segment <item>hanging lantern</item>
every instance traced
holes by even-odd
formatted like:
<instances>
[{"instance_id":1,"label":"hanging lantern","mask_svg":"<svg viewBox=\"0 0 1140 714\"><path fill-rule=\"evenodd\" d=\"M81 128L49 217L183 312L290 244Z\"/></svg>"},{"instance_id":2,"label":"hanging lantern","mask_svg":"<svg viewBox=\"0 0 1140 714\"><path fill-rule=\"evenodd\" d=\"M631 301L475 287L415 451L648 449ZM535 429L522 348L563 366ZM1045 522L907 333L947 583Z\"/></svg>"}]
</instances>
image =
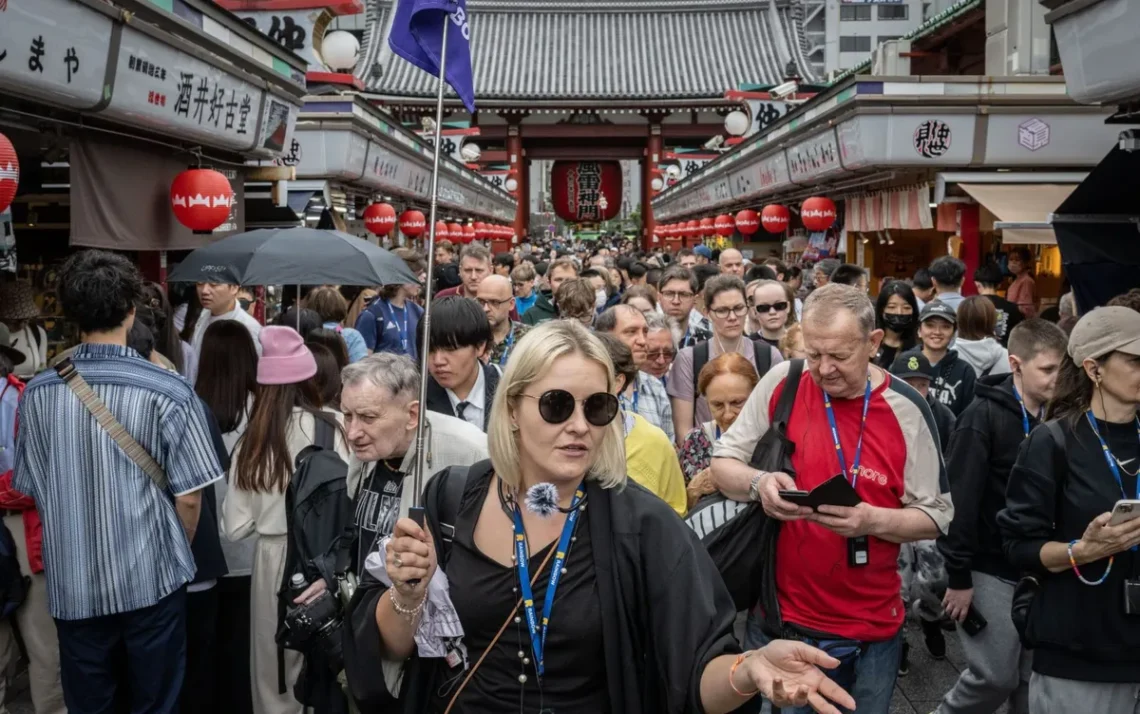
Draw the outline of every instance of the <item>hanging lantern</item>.
<instances>
[{"instance_id":1,"label":"hanging lantern","mask_svg":"<svg viewBox=\"0 0 1140 714\"><path fill-rule=\"evenodd\" d=\"M837 211L835 203L826 197L811 197L804 201L801 208L801 218L805 228L814 232L825 231L833 226L837 217Z\"/></svg>"},{"instance_id":2,"label":"hanging lantern","mask_svg":"<svg viewBox=\"0 0 1140 714\"><path fill-rule=\"evenodd\" d=\"M475 222L473 226L475 233L475 238L478 240L485 240L488 236L488 225L483 222Z\"/></svg>"},{"instance_id":3,"label":"hanging lantern","mask_svg":"<svg viewBox=\"0 0 1140 714\"><path fill-rule=\"evenodd\" d=\"M448 224L442 221L437 221L435 225L435 236L436 240L450 239Z\"/></svg>"},{"instance_id":4,"label":"hanging lantern","mask_svg":"<svg viewBox=\"0 0 1140 714\"><path fill-rule=\"evenodd\" d=\"M694 219L685 223L683 235L687 238L694 238L700 236L700 222Z\"/></svg>"},{"instance_id":5,"label":"hanging lantern","mask_svg":"<svg viewBox=\"0 0 1140 714\"><path fill-rule=\"evenodd\" d=\"M759 216L756 211L750 209L746 209L737 213L735 217L735 224L736 228L742 235L749 236L753 235L759 230L760 224Z\"/></svg>"},{"instance_id":6,"label":"hanging lantern","mask_svg":"<svg viewBox=\"0 0 1140 714\"><path fill-rule=\"evenodd\" d=\"M405 210L399 217L399 228L400 232L409 237L414 237L422 235L426 228L426 219L422 212L415 210Z\"/></svg>"},{"instance_id":7,"label":"hanging lantern","mask_svg":"<svg viewBox=\"0 0 1140 714\"><path fill-rule=\"evenodd\" d=\"M731 216L726 214L716 216L714 223L714 230L719 236L726 237L732 236L735 231L735 222Z\"/></svg>"},{"instance_id":8,"label":"hanging lantern","mask_svg":"<svg viewBox=\"0 0 1140 714\"><path fill-rule=\"evenodd\" d=\"M8 209L15 197L19 180L19 162L14 146L4 134L0 133L0 214Z\"/></svg>"},{"instance_id":9,"label":"hanging lantern","mask_svg":"<svg viewBox=\"0 0 1140 714\"><path fill-rule=\"evenodd\" d=\"M551 194L555 213L564 220L570 222L598 222L612 219L618 215L622 204L622 172L620 163L616 161L555 161L552 168L551 181Z\"/></svg>"},{"instance_id":10,"label":"hanging lantern","mask_svg":"<svg viewBox=\"0 0 1140 714\"><path fill-rule=\"evenodd\" d=\"M462 225L453 222L447 224L447 230L450 238L453 242L462 243L468 242L464 233Z\"/></svg>"},{"instance_id":11,"label":"hanging lantern","mask_svg":"<svg viewBox=\"0 0 1140 714\"><path fill-rule=\"evenodd\" d=\"M715 222L713 218L709 217L706 217L699 220L699 235L703 238L713 237L715 234Z\"/></svg>"},{"instance_id":12,"label":"hanging lantern","mask_svg":"<svg viewBox=\"0 0 1140 714\"><path fill-rule=\"evenodd\" d=\"M396 225L397 219L395 209L388 203L373 203L364 210L363 217L365 228L370 232L379 236L388 236Z\"/></svg>"},{"instance_id":13,"label":"hanging lantern","mask_svg":"<svg viewBox=\"0 0 1140 714\"><path fill-rule=\"evenodd\" d=\"M189 229L198 232L210 232L227 221L234 201L234 194L229 180L220 172L210 169L191 169L178 174L172 183L170 193L172 210L177 220Z\"/></svg>"},{"instance_id":14,"label":"hanging lantern","mask_svg":"<svg viewBox=\"0 0 1140 714\"><path fill-rule=\"evenodd\" d=\"M477 232L475 226L471 223L464 225L462 230L464 237L464 243L470 243L477 239Z\"/></svg>"},{"instance_id":15,"label":"hanging lantern","mask_svg":"<svg viewBox=\"0 0 1140 714\"><path fill-rule=\"evenodd\" d=\"M787 207L779 204L771 204L763 208L761 215L761 223L765 230L770 233L777 234L786 231L790 222L790 213Z\"/></svg>"}]
</instances>

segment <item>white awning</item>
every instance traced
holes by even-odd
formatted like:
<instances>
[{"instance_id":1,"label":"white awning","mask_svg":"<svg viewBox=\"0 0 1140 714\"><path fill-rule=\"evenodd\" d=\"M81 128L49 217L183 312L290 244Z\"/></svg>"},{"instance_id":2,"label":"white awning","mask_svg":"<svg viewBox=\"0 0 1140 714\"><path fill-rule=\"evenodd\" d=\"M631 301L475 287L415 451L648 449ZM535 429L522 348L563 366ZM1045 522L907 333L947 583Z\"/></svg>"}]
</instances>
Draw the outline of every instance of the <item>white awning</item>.
<instances>
[{"instance_id":1,"label":"white awning","mask_svg":"<svg viewBox=\"0 0 1140 714\"><path fill-rule=\"evenodd\" d=\"M1002 230L1002 240L1004 244L1055 244L1056 240L1050 221L1051 215L1076 188L1076 184L1002 184L958 183L960 187L981 204L998 219L994 225Z\"/></svg>"}]
</instances>

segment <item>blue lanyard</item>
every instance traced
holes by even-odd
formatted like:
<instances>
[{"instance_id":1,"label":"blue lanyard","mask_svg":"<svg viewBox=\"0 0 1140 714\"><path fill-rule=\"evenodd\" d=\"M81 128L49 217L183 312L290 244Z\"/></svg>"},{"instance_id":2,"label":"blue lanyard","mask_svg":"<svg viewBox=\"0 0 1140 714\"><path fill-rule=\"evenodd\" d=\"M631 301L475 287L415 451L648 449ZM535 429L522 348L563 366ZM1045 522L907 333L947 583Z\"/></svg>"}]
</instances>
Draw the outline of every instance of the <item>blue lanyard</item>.
<instances>
[{"instance_id":1,"label":"blue lanyard","mask_svg":"<svg viewBox=\"0 0 1140 714\"><path fill-rule=\"evenodd\" d=\"M1120 470L1115 458L1105 440L1101 435L1097 426L1096 421L1090 409L1086 414L1089 424L1099 441L1108 466L1120 488L1123 499L1129 498L1124 489ZM1140 439L1140 417L1137 417L1136 422L1138 437ZM1138 479L1137 488L1137 498L1140 498L1140 479Z\"/></svg>"},{"instance_id":2,"label":"blue lanyard","mask_svg":"<svg viewBox=\"0 0 1140 714\"><path fill-rule=\"evenodd\" d=\"M541 630L536 613L529 569L529 559L525 529L522 520L521 512L516 503L513 515L515 538L515 556L523 603L538 675L542 676L544 672L544 648L555 595L562 574L567 553L580 512L579 504L584 495L584 485L579 485L573 497L564 527L558 542L546 590L541 623Z\"/></svg>"},{"instance_id":3,"label":"blue lanyard","mask_svg":"<svg viewBox=\"0 0 1140 714\"><path fill-rule=\"evenodd\" d=\"M510 353L512 349L515 336L515 327L512 325L510 332L505 342L506 342L504 349L499 359L499 366L505 366Z\"/></svg>"},{"instance_id":4,"label":"blue lanyard","mask_svg":"<svg viewBox=\"0 0 1140 714\"><path fill-rule=\"evenodd\" d=\"M406 303L402 309L403 324L402 328L396 320L395 313L395 309L389 301L384 301L393 323L397 328L399 334L401 345L401 349L406 353L408 350L408 336L409 330L408 319L408 306Z\"/></svg>"},{"instance_id":5,"label":"blue lanyard","mask_svg":"<svg viewBox=\"0 0 1140 714\"><path fill-rule=\"evenodd\" d=\"M1021 396L1015 384L1012 385L1013 393L1021 409L1024 435L1027 438L1030 432L1030 427L1029 416ZM1038 414L1038 419L1040 419L1042 415Z\"/></svg>"},{"instance_id":6,"label":"blue lanyard","mask_svg":"<svg viewBox=\"0 0 1140 714\"><path fill-rule=\"evenodd\" d=\"M829 395L824 391L824 404L834 442L838 461L843 473L850 475L852 487L855 487L860 463L866 422L872 391L870 374L868 375L859 434L854 461L849 472L842 447L837 425Z\"/></svg>"}]
</instances>

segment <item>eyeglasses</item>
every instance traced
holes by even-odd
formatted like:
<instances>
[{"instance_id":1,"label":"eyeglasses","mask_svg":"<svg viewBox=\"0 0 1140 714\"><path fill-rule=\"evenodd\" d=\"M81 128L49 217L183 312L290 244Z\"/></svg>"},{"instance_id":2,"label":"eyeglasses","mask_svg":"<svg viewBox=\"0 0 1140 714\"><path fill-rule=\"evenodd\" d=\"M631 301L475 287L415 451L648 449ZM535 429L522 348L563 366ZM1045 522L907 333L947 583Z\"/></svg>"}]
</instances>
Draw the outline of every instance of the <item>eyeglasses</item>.
<instances>
[{"instance_id":1,"label":"eyeglasses","mask_svg":"<svg viewBox=\"0 0 1140 714\"><path fill-rule=\"evenodd\" d=\"M662 350L660 351L651 351L647 352L647 359L654 361L664 359L673 359L676 353L672 350Z\"/></svg>"},{"instance_id":2,"label":"eyeglasses","mask_svg":"<svg viewBox=\"0 0 1140 714\"><path fill-rule=\"evenodd\" d=\"M694 297L694 293L690 292L674 291L663 291L659 295L666 300L673 302L678 302L691 299Z\"/></svg>"},{"instance_id":3,"label":"eyeglasses","mask_svg":"<svg viewBox=\"0 0 1140 714\"><path fill-rule=\"evenodd\" d=\"M570 392L560 389L552 389L537 397L523 393L519 396L537 399L540 415L548 424L562 424L572 417L578 400ZM583 413L588 423L595 426L602 427L611 423L618 413L619 403L615 395L603 392L597 392L580 401L583 405Z\"/></svg>"},{"instance_id":4,"label":"eyeglasses","mask_svg":"<svg viewBox=\"0 0 1140 714\"><path fill-rule=\"evenodd\" d=\"M767 313L773 310L778 312L788 310L789 305L788 301L782 301L771 304L760 303L753 306L757 313Z\"/></svg>"},{"instance_id":5,"label":"eyeglasses","mask_svg":"<svg viewBox=\"0 0 1140 714\"><path fill-rule=\"evenodd\" d=\"M725 319L731 314L737 317L742 317L746 314L748 309L746 305L741 304L736 306L723 308L710 308L708 312L718 319Z\"/></svg>"},{"instance_id":6,"label":"eyeglasses","mask_svg":"<svg viewBox=\"0 0 1140 714\"><path fill-rule=\"evenodd\" d=\"M494 307L499 307L514 299L510 298L499 300L495 300L476 298L477 303L483 308Z\"/></svg>"}]
</instances>

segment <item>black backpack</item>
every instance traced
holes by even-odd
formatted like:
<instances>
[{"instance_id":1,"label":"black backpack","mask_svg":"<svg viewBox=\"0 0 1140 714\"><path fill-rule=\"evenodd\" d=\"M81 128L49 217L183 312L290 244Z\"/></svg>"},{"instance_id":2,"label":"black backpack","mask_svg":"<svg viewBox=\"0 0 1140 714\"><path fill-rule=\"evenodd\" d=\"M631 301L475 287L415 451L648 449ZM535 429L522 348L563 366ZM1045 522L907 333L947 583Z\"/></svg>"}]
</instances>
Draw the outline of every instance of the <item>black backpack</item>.
<instances>
[{"instance_id":1,"label":"black backpack","mask_svg":"<svg viewBox=\"0 0 1140 714\"><path fill-rule=\"evenodd\" d=\"M694 404L700 396L698 386L700 372L709 360L710 354L709 341L704 341L693 346L693 357L692 380L694 396ZM762 340L753 340L754 355L755 365L759 378L763 378L771 368L771 346Z\"/></svg>"},{"instance_id":2,"label":"black backpack","mask_svg":"<svg viewBox=\"0 0 1140 714\"><path fill-rule=\"evenodd\" d=\"M712 558L731 594L738 610L747 610L760 602L769 618L779 618L775 595L775 546L780 522L768 518L759 502L738 502L716 493L705 497L691 510L685 520L698 536ZM753 467L765 471L780 471L795 476L790 459L795 447L786 437L786 431L803 369L803 360L791 360L788 374L769 429L758 442L750 462Z\"/></svg>"}]
</instances>

